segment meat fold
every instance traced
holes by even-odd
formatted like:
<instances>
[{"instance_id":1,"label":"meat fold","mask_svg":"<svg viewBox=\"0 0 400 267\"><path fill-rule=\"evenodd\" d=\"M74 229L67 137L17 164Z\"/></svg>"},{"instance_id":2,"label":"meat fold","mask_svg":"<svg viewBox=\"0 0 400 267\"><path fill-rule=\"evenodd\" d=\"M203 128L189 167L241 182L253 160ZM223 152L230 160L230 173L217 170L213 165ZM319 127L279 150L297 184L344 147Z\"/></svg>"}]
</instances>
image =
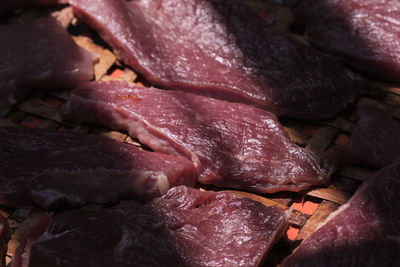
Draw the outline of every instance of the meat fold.
<instances>
[{"instance_id":1,"label":"meat fold","mask_svg":"<svg viewBox=\"0 0 400 267\"><path fill-rule=\"evenodd\" d=\"M199 173L198 181L204 184L211 184L222 187L238 188L261 193L271 193L284 190L299 191L314 185L326 184L329 178L321 170L315 158L307 151L294 144L275 116L271 113L245 104L233 103L183 92L162 90L131 85L125 82L88 82L81 84L74 90L61 115L65 121L77 123L89 122L120 130L124 130L155 151L168 154L185 156L193 161Z\"/></svg>"},{"instance_id":2,"label":"meat fold","mask_svg":"<svg viewBox=\"0 0 400 267\"><path fill-rule=\"evenodd\" d=\"M323 225L309 237L288 257L282 262L281 267L296 266L376 266L400 266L400 227L400 176L400 163L397 162L382 169L363 183L350 200L337 211L331 215Z\"/></svg>"},{"instance_id":3,"label":"meat fold","mask_svg":"<svg viewBox=\"0 0 400 267\"><path fill-rule=\"evenodd\" d=\"M48 6L55 5L59 3L66 2L63 0L14 0L10 1L2 1L2 3L0 7L0 17L10 14L11 14L16 11L25 8L35 7L42 6Z\"/></svg>"},{"instance_id":4,"label":"meat fold","mask_svg":"<svg viewBox=\"0 0 400 267\"><path fill-rule=\"evenodd\" d=\"M298 25L304 28L307 35L312 45L322 50L342 58L349 64L368 74L373 75L380 79L384 79L396 81L400 81L400 2L397 0L322 0L318 1L308 0L302 0L294 10L295 17Z\"/></svg>"},{"instance_id":5,"label":"meat fold","mask_svg":"<svg viewBox=\"0 0 400 267\"><path fill-rule=\"evenodd\" d=\"M400 160L400 122L392 118L379 109L366 106L358 108L356 115L358 122L347 144L343 146L337 146L322 155L322 164L327 173L334 173L341 165L348 164L359 164L379 169L392 163Z\"/></svg>"},{"instance_id":6,"label":"meat fold","mask_svg":"<svg viewBox=\"0 0 400 267\"><path fill-rule=\"evenodd\" d=\"M287 225L287 213L275 206L265 206L258 202L246 198L238 199L231 193L201 191L183 186L171 188L167 194L145 205L130 201L108 209L93 211L83 211L75 210L56 214L52 218L48 216L40 222L42 234L30 235L14 256L12 267L59 266L67 267L137 266L258 266L273 244L283 235ZM21 265L21 254L26 255L24 259L26 265Z\"/></svg>"},{"instance_id":7,"label":"meat fold","mask_svg":"<svg viewBox=\"0 0 400 267\"><path fill-rule=\"evenodd\" d=\"M128 144L123 143L101 136L68 132L61 132L30 129L0 128L0 180L2 185L0 189L0 204L8 206L31 206L35 204L45 209L56 209L83 205L89 203L101 203L116 202L125 198L136 198L140 200L148 200L166 193L168 189L176 185L183 185L194 186L196 178L196 170L191 162L185 158L144 151Z\"/></svg>"},{"instance_id":8,"label":"meat fold","mask_svg":"<svg viewBox=\"0 0 400 267\"><path fill-rule=\"evenodd\" d=\"M1 214L0 215L0 267L4 267L6 266L5 261L5 256L7 252L8 242L11 235L11 234L8 222L6 218Z\"/></svg>"},{"instance_id":9,"label":"meat fold","mask_svg":"<svg viewBox=\"0 0 400 267\"><path fill-rule=\"evenodd\" d=\"M264 21L244 5L232 1L210 0L187 0L183 1L169 0L143 0L127 2L120 0L99 0L94 6L90 0L69 0L76 16L96 30L113 49L119 59L139 73L152 84L164 88L186 91L225 100L250 104L270 110L276 114L306 119L319 119L333 116L352 102L365 87L359 79L334 59L320 55L302 43L266 26Z\"/></svg>"},{"instance_id":10,"label":"meat fold","mask_svg":"<svg viewBox=\"0 0 400 267\"><path fill-rule=\"evenodd\" d=\"M0 25L0 56L2 60L0 62L0 109L16 103L20 100L28 96L35 90L57 90L73 88L80 81L91 80L93 72L92 60L94 55L76 45L68 33L56 20L48 18L41 18L25 24Z\"/></svg>"}]
</instances>

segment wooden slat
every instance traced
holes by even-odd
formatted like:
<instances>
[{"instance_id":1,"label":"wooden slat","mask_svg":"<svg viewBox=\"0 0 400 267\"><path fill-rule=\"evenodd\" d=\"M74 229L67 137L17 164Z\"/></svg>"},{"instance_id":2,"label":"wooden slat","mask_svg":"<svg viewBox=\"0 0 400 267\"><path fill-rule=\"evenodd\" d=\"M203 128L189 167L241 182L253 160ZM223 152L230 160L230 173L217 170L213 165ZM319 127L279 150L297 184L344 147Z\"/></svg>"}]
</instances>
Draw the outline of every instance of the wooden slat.
<instances>
[{"instance_id":1,"label":"wooden slat","mask_svg":"<svg viewBox=\"0 0 400 267\"><path fill-rule=\"evenodd\" d=\"M306 148L315 153L320 153L324 151L333 140L336 135L338 134L339 130L335 128L331 127L322 127L320 128L319 128L306 147Z\"/></svg>"},{"instance_id":2,"label":"wooden slat","mask_svg":"<svg viewBox=\"0 0 400 267\"><path fill-rule=\"evenodd\" d=\"M351 196L351 194L339 190L335 188L318 188L307 192L307 195L331 201L339 204L343 204L347 202L347 201Z\"/></svg>"}]
</instances>

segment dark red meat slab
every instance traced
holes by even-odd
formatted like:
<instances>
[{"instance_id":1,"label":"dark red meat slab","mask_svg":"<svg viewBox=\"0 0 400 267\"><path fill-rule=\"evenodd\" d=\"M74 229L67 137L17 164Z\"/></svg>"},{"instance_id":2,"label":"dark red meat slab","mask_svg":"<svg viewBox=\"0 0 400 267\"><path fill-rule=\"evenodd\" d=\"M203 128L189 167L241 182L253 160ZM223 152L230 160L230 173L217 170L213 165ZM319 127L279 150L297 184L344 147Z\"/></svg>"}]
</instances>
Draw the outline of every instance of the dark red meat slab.
<instances>
[{"instance_id":1,"label":"dark red meat slab","mask_svg":"<svg viewBox=\"0 0 400 267\"><path fill-rule=\"evenodd\" d=\"M5 256L7 252L7 245L11 234L9 226L7 219L0 214L0 267L4 267L6 266L5 261Z\"/></svg>"},{"instance_id":2,"label":"dark red meat slab","mask_svg":"<svg viewBox=\"0 0 400 267\"><path fill-rule=\"evenodd\" d=\"M310 0L303 0L295 10L298 23L305 24L305 29L312 45L320 49L341 57L348 63L369 74L373 74L380 79L384 78L395 81L400 81L400 1L396 0L322 0L318 1Z\"/></svg>"},{"instance_id":3,"label":"dark red meat slab","mask_svg":"<svg viewBox=\"0 0 400 267\"><path fill-rule=\"evenodd\" d=\"M199 182L206 184L212 184L217 186L239 188L262 193L270 193L284 190L299 191L315 185L328 183L328 179L310 153L294 144L275 116L271 113L245 104L233 103L197 95L174 91L169 91L130 85L124 82L88 82L80 84L73 92L62 114L64 120L77 123L86 122L95 123L116 129L128 131L131 136L158 152L185 156L193 161L199 172Z\"/></svg>"},{"instance_id":4,"label":"dark red meat slab","mask_svg":"<svg viewBox=\"0 0 400 267\"><path fill-rule=\"evenodd\" d=\"M2 1L0 7L0 17L10 14L20 9L33 7L42 6L48 6L55 5L62 2L66 2L63 0L8 0L6 1Z\"/></svg>"},{"instance_id":5,"label":"dark red meat slab","mask_svg":"<svg viewBox=\"0 0 400 267\"><path fill-rule=\"evenodd\" d=\"M73 88L79 81L90 80L93 73L92 54L76 45L66 30L54 19L47 18L38 20L25 24L0 25L0 109L13 104L32 93L35 90L56 90Z\"/></svg>"},{"instance_id":6,"label":"dark red meat slab","mask_svg":"<svg viewBox=\"0 0 400 267\"><path fill-rule=\"evenodd\" d=\"M29 206L36 204L46 209L53 209L68 206L79 206L89 203L100 203L115 202L123 198L129 198L136 197L144 200L165 194L168 189L176 185L182 185L194 186L196 178L196 170L191 162L184 158L140 150L132 145L121 143L105 137L78 133L48 131L33 129L0 128L0 179L1 183L0 192L0 204L10 206Z\"/></svg>"},{"instance_id":7,"label":"dark red meat slab","mask_svg":"<svg viewBox=\"0 0 400 267\"><path fill-rule=\"evenodd\" d=\"M207 192L180 186L172 189L164 196L156 199L146 205L141 205L134 202L126 202L109 209L97 211L72 211L56 214L48 223L48 227L41 236L28 240L28 246L18 248L20 253L24 251L28 256L26 267L68 266L72 267L133 266L258 266L275 241L282 236L287 226L287 214L276 207L267 206L246 198L238 199L232 193L220 192ZM20 256L15 256L13 267L20 267Z\"/></svg>"},{"instance_id":8,"label":"dark red meat slab","mask_svg":"<svg viewBox=\"0 0 400 267\"><path fill-rule=\"evenodd\" d=\"M91 0L71 0L75 15L96 30L113 48L118 58L133 68L151 83L164 88L187 91L230 101L249 103L270 110L276 114L309 119L331 117L352 102L363 87L348 70L335 60L318 54L302 43L264 25L262 20L248 8L232 1L193 0L179 1L174 0L154 1L143 0L126 3L120 0L102 0L93 5Z\"/></svg>"},{"instance_id":9,"label":"dark red meat slab","mask_svg":"<svg viewBox=\"0 0 400 267\"><path fill-rule=\"evenodd\" d=\"M358 122L348 142L345 146L338 146L324 153L322 157L324 167L329 173L333 173L340 165L347 164L359 164L377 168L381 168L395 162L400 160L400 122L385 114L384 112L372 107L361 107L357 112Z\"/></svg>"},{"instance_id":10,"label":"dark red meat slab","mask_svg":"<svg viewBox=\"0 0 400 267\"><path fill-rule=\"evenodd\" d=\"M400 193L400 163L394 163L378 172L361 186L350 200L330 217L323 225L300 245L295 252L283 261L280 267L295 266L371 266L400 266Z\"/></svg>"}]
</instances>

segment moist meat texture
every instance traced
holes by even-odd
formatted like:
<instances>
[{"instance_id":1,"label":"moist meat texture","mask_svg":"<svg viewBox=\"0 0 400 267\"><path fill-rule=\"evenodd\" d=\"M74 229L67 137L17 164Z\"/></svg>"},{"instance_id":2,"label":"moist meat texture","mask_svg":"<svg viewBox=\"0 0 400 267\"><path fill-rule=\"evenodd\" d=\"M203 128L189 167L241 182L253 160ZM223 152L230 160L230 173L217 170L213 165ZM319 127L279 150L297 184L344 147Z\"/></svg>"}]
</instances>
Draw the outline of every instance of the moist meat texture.
<instances>
[{"instance_id":1,"label":"moist meat texture","mask_svg":"<svg viewBox=\"0 0 400 267\"><path fill-rule=\"evenodd\" d=\"M96 123L119 130L127 130L129 134L158 152L185 156L193 161L199 172L199 182L212 185L237 188L264 193L270 193L283 190L298 191L308 188L309 186L327 183L329 179L321 170L314 157L291 141L286 132L272 113L245 104L233 103L197 95L175 91L169 91L130 85L124 82L86 82L74 90L62 114L64 120L77 123L82 122Z\"/></svg>"},{"instance_id":2,"label":"moist meat texture","mask_svg":"<svg viewBox=\"0 0 400 267\"><path fill-rule=\"evenodd\" d=\"M73 88L79 81L90 80L92 76L93 70L92 62L93 56L85 50L77 46L68 33L56 20L48 18L42 18L26 24L0 25L0 109L13 104L22 99L30 95L35 89L40 90L56 90Z\"/></svg>"},{"instance_id":3,"label":"moist meat texture","mask_svg":"<svg viewBox=\"0 0 400 267\"><path fill-rule=\"evenodd\" d=\"M349 140L345 146L339 146L332 149L327 152L322 156L324 168L331 174L342 164L359 164L376 168L381 168L400 160L400 122L392 118L379 109L370 107L362 107L357 110L356 115L358 119L358 123Z\"/></svg>"},{"instance_id":4,"label":"moist meat texture","mask_svg":"<svg viewBox=\"0 0 400 267\"><path fill-rule=\"evenodd\" d=\"M370 266L400 266L400 193L400 163L394 163L378 172L363 183L350 200L329 218L327 222L302 243L295 252L283 261L280 267L295 266Z\"/></svg>"},{"instance_id":5,"label":"moist meat texture","mask_svg":"<svg viewBox=\"0 0 400 267\"><path fill-rule=\"evenodd\" d=\"M0 180L2 185L0 189L0 204L8 206L31 206L36 204L46 209L55 209L67 206L79 206L89 203L99 203L116 202L123 198L136 198L146 200L166 193L168 189L176 185L185 185L194 186L196 178L196 169L190 161L182 157L172 156L140 150L132 145L121 143L105 137L78 133L49 131L33 129L0 128Z\"/></svg>"},{"instance_id":6,"label":"moist meat texture","mask_svg":"<svg viewBox=\"0 0 400 267\"><path fill-rule=\"evenodd\" d=\"M232 1L204 0L140 0L127 3L121 0L99 0L94 6L91 0L71 0L75 15L94 29L112 46L118 58L133 68L154 85L169 89L182 90L230 101L249 103L270 110L276 114L308 119L313 119L331 117L352 102L364 86L336 60L320 55L302 43L266 26L263 20L246 7Z\"/></svg>"},{"instance_id":7,"label":"moist meat texture","mask_svg":"<svg viewBox=\"0 0 400 267\"><path fill-rule=\"evenodd\" d=\"M21 254L24 253L26 266L33 267L61 266L65 267L148 266L258 266L272 245L283 235L287 225L287 214L277 207L267 206L246 198L238 199L232 193L220 192L207 192L182 186L171 189L165 196L156 199L144 206L132 201L123 203L110 209L95 211L70 211L57 214L50 219L40 222L48 227L42 227L44 234L31 235L17 251L13 259L13 267L21 267Z\"/></svg>"},{"instance_id":8,"label":"moist meat texture","mask_svg":"<svg viewBox=\"0 0 400 267\"><path fill-rule=\"evenodd\" d=\"M368 74L372 74L381 79L384 78L395 81L400 81L400 1L396 0L302 0L295 10L295 16L298 24L303 25L312 45L330 53L340 56L348 63Z\"/></svg>"}]
</instances>

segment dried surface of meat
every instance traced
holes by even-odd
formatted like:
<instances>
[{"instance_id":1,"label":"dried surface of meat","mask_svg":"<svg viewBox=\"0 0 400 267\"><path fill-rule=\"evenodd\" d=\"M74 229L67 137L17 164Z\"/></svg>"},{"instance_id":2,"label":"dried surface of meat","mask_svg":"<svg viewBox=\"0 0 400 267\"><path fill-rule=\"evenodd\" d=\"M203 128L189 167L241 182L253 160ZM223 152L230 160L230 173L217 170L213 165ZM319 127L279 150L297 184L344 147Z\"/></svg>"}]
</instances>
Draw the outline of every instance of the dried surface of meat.
<instances>
[{"instance_id":1,"label":"dried surface of meat","mask_svg":"<svg viewBox=\"0 0 400 267\"><path fill-rule=\"evenodd\" d=\"M102 211L70 211L57 214L43 221L42 234L31 235L23 247L19 247L19 255L14 257L12 267L21 267L20 257L23 251L28 256L25 261L29 267L64 266L76 267L129 266L257 266L277 239L281 237L287 225L287 214L276 207L267 206L246 198L239 199L230 193L204 192L181 186L172 189L164 196L156 199L146 205L141 205L131 201Z\"/></svg>"},{"instance_id":2,"label":"dried surface of meat","mask_svg":"<svg viewBox=\"0 0 400 267\"><path fill-rule=\"evenodd\" d=\"M76 45L68 33L56 20L48 18L42 18L26 24L22 24L0 25L0 109L13 104L22 99L28 96L35 90L57 90L73 88L80 81L91 80L93 73L93 64L92 66L93 55L85 50Z\"/></svg>"},{"instance_id":3,"label":"dried surface of meat","mask_svg":"<svg viewBox=\"0 0 400 267\"><path fill-rule=\"evenodd\" d=\"M357 125L348 142L345 146L337 146L322 155L322 160L324 167L328 173L332 173L337 170L340 165L347 164L360 164L376 168L381 168L400 160L400 122L385 114L384 112L372 107L361 107L357 112L358 121Z\"/></svg>"},{"instance_id":4,"label":"dried surface of meat","mask_svg":"<svg viewBox=\"0 0 400 267\"><path fill-rule=\"evenodd\" d=\"M200 183L226 187L238 188L263 193L270 193L283 190L300 191L314 185L327 184L328 178L321 170L315 158L307 151L294 144L289 138L287 133L272 113L245 104L233 103L188 93L141 87L122 82L87 82L79 85L73 92L61 115L67 121L78 123L87 122L99 124L116 129L128 131L131 136L158 152L185 156L193 161L198 170Z\"/></svg>"},{"instance_id":5,"label":"dried surface of meat","mask_svg":"<svg viewBox=\"0 0 400 267\"><path fill-rule=\"evenodd\" d=\"M284 267L291 266L385 266L400 266L400 195L400 181L399 177L400 169L400 163L394 163L376 173L359 188L347 204L331 215L323 225L300 245L294 253L284 260L280 266Z\"/></svg>"},{"instance_id":6,"label":"dried surface of meat","mask_svg":"<svg viewBox=\"0 0 400 267\"><path fill-rule=\"evenodd\" d=\"M297 18L298 24L305 24L305 29L312 45L320 49L341 57L349 64L369 74L373 74L380 79L386 79L400 82L400 1L396 0L323 0L319 1L307 0L303 0L295 9L294 13Z\"/></svg>"},{"instance_id":7,"label":"dried surface of meat","mask_svg":"<svg viewBox=\"0 0 400 267\"><path fill-rule=\"evenodd\" d=\"M152 1L144 0L127 2L120 0L98 0L94 6L90 0L70 0L77 18L85 22L98 32L114 50L118 58L133 68L152 84L165 88L188 91L230 101L249 103L270 110L276 114L307 119L313 119L331 117L351 103L365 86L354 75L334 59L320 55L302 43L265 25L262 19L248 8L232 1L193 0L187 1Z\"/></svg>"},{"instance_id":8,"label":"dried surface of meat","mask_svg":"<svg viewBox=\"0 0 400 267\"><path fill-rule=\"evenodd\" d=\"M126 144L101 136L67 132L61 132L31 129L0 128L0 178L2 186L0 188L0 204L8 206L31 206L36 204L45 209L57 209L61 207L81 206L88 203L101 203L116 202L124 198L149 199L166 193L168 189L176 185L183 185L194 186L196 178L196 170L191 162L184 158L140 150L132 145Z\"/></svg>"}]
</instances>

